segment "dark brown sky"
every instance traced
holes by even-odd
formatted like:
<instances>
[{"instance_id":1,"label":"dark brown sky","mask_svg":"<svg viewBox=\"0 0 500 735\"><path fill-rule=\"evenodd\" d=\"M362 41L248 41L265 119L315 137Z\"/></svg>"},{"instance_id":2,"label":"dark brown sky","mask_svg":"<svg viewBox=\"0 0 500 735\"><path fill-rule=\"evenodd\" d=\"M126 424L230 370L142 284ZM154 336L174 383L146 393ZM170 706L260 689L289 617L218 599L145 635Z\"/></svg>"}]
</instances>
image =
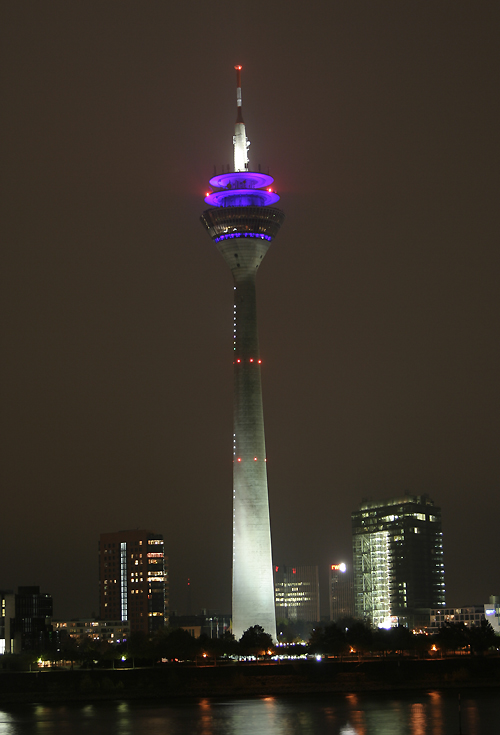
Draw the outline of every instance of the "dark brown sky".
<instances>
[{"instance_id":1,"label":"dark brown sky","mask_svg":"<svg viewBox=\"0 0 500 735\"><path fill-rule=\"evenodd\" d=\"M328 565L350 555L350 514L363 498L427 492L442 507L448 604L475 604L500 591L497 560L499 504L499 75L498 43L500 12L498 3L264 1L195 3L32 0L0 7L1 145L1 473L0 588L35 583L54 595L56 616L88 615L97 608L97 543L99 532L140 526L164 532L170 559L173 609L187 610L186 578L192 578L192 611L204 606L229 610L231 545L232 287L230 273L198 221L212 167L231 162L234 113L234 63L243 64L243 101L252 168L260 164L274 175L287 220L259 273L259 310L273 542L275 563L319 564L324 582Z\"/></svg>"}]
</instances>

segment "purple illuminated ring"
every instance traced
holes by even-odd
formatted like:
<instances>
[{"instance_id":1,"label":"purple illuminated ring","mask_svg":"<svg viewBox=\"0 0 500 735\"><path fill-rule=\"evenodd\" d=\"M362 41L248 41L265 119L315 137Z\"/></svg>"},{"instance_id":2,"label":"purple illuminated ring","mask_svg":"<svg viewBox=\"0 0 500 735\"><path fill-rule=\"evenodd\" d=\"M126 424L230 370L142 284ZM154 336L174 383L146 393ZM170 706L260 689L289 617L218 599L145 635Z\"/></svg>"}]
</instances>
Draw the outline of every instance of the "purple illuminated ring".
<instances>
[{"instance_id":1,"label":"purple illuminated ring","mask_svg":"<svg viewBox=\"0 0 500 735\"><path fill-rule=\"evenodd\" d=\"M254 238L264 239L268 241L272 240L271 236L263 234L257 233L230 233L214 238L214 242L218 242L223 240L237 238L245 237Z\"/></svg>"},{"instance_id":2,"label":"purple illuminated ring","mask_svg":"<svg viewBox=\"0 0 500 735\"><path fill-rule=\"evenodd\" d=\"M267 190L255 189L225 189L220 191L214 192L205 197L205 202L209 205L215 207L222 207L227 206L236 207L259 206L266 206L274 204L279 201L280 197L274 192L268 192Z\"/></svg>"},{"instance_id":3,"label":"purple illuminated ring","mask_svg":"<svg viewBox=\"0 0 500 735\"><path fill-rule=\"evenodd\" d=\"M231 188L245 189L248 188L261 188L270 186L274 181L273 177L265 174L254 172L230 172L213 177L209 182L211 186L222 189Z\"/></svg>"}]
</instances>

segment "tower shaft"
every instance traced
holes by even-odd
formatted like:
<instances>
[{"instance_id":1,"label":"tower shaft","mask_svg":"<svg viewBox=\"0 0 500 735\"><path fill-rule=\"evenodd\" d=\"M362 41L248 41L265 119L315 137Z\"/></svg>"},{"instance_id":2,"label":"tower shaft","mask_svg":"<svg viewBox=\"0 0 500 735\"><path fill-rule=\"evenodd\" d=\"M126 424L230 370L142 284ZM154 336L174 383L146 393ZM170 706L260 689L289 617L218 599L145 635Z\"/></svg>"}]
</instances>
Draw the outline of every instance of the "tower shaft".
<instances>
[{"instance_id":1,"label":"tower shaft","mask_svg":"<svg viewBox=\"0 0 500 735\"><path fill-rule=\"evenodd\" d=\"M233 490L233 557L232 620L233 632L237 640L249 626L260 625L275 639L276 633L270 526L261 381L261 364L258 345L255 274L241 275L233 272L235 285L234 318L235 338L234 383Z\"/></svg>"}]
</instances>

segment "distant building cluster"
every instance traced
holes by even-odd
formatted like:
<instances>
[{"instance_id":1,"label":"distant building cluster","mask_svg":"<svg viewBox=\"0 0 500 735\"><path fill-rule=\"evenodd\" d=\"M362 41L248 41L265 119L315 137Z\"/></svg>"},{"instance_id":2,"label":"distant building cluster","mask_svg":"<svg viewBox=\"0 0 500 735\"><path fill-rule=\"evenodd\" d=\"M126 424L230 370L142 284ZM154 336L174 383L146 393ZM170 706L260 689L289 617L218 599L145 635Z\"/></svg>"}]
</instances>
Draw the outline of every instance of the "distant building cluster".
<instances>
[{"instance_id":1,"label":"distant building cluster","mask_svg":"<svg viewBox=\"0 0 500 735\"><path fill-rule=\"evenodd\" d=\"M460 608L447 608L445 604L445 591L443 537L440 508L426 495L406 495L385 500L364 500L357 511L352 512L352 538L353 562L341 561L331 564L329 570L329 620L334 622L350 618L360 619L376 628L389 628L401 625L416 630L436 632L447 623L462 623L467 627L479 626L486 619L500 635L500 597L491 596L488 603ZM303 567L275 566L275 595L277 619L293 622L306 620L313 623L320 621L319 606L318 567Z\"/></svg>"},{"instance_id":2,"label":"distant building cluster","mask_svg":"<svg viewBox=\"0 0 500 735\"><path fill-rule=\"evenodd\" d=\"M477 627L489 621L495 633L500 634L500 596L491 596L488 603L452 608L445 605L443 541L441 511L427 495L407 495L382 501L365 500L352 515L352 537L353 561L331 563L328 572L329 619L333 622L357 618L376 628L388 628L401 625L434 634L449 623L458 623L467 628ZM19 587L17 591L0 590L0 655L43 650L52 644L69 639L79 642L85 639L110 644L124 644L134 632L150 634L168 625L185 630L195 637L221 638L231 630L231 615L203 610L200 615L169 615L168 563L162 533L136 529L101 534L99 542L99 618L52 621L53 603L51 594L41 593L39 586ZM321 621L319 567L296 564L274 566L274 585L276 617L280 624L314 624Z\"/></svg>"},{"instance_id":3,"label":"distant building cluster","mask_svg":"<svg viewBox=\"0 0 500 735\"><path fill-rule=\"evenodd\" d=\"M437 632L447 624L454 623L461 623L466 627L480 627L483 620L489 622L495 633L500 635L500 596L495 596L491 595L487 604L458 608L431 609L428 630L430 632Z\"/></svg>"},{"instance_id":4,"label":"distant building cluster","mask_svg":"<svg viewBox=\"0 0 500 735\"><path fill-rule=\"evenodd\" d=\"M64 621L53 621L53 630L58 633L61 639L66 636L77 641L83 638L87 638L93 641L103 641L109 643L123 643L129 638L130 632L130 625L128 621L107 621L90 619L79 619Z\"/></svg>"}]
</instances>

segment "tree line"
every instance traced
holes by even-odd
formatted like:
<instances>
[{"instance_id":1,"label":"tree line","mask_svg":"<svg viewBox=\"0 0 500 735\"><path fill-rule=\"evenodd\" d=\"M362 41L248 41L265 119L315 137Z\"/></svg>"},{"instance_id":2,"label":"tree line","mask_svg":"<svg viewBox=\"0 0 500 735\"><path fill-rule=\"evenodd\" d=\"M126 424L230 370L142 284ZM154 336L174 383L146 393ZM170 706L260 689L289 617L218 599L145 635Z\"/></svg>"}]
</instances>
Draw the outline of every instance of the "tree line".
<instances>
[{"instance_id":1,"label":"tree line","mask_svg":"<svg viewBox=\"0 0 500 735\"><path fill-rule=\"evenodd\" d=\"M77 639L68 637L54 639L42 653L41 657L53 661L64 661L90 668L96 666L149 666L169 662L196 661L203 657L213 660L228 657L269 657L277 653L337 656L409 654L421 657L446 654L465 653L480 655L489 649L497 649L500 645L500 638L496 636L491 625L484 619L479 627L469 627L461 623L447 623L435 635L415 634L403 626L387 629L373 629L367 624L351 617L336 622L314 627L309 633L306 645L298 642L307 636L296 632L302 627L282 621L278 627L278 635L281 645L275 646L270 635L257 625L248 628L238 642L229 631L220 638L210 638L204 634L196 638L182 628L164 628L151 635L134 631L122 644L113 644L83 636ZM5 668L17 668L21 659L8 655L2 657L0 664ZM25 662L21 668L34 663L40 654L25 652L22 658Z\"/></svg>"},{"instance_id":2,"label":"tree line","mask_svg":"<svg viewBox=\"0 0 500 735\"><path fill-rule=\"evenodd\" d=\"M392 653L404 653L422 656L438 653L452 654L458 652L483 655L488 649L497 649L500 645L500 638L496 635L489 621L482 620L480 626L472 627L465 626L463 622L445 624L437 633L430 635L422 633L416 634L407 628L402 626L385 629L374 629L362 621L349 618L314 629L308 642L310 652L341 656L348 654L366 655L370 653L386 655Z\"/></svg>"}]
</instances>

